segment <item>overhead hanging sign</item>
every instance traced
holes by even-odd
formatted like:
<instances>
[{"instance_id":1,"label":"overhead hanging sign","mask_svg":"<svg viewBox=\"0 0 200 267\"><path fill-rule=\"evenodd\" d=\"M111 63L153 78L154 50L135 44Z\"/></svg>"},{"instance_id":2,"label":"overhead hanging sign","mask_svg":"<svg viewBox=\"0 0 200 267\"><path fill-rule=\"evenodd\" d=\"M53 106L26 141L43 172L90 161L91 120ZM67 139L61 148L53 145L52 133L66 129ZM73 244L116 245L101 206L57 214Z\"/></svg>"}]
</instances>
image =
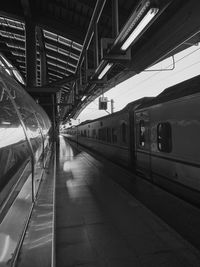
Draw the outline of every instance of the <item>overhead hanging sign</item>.
<instances>
[{"instance_id":1,"label":"overhead hanging sign","mask_svg":"<svg viewBox=\"0 0 200 267\"><path fill-rule=\"evenodd\" d=\"M107 110L107 106L108 98L106 97L99 97L99 110Z\"/></svg>"}]
</instances>

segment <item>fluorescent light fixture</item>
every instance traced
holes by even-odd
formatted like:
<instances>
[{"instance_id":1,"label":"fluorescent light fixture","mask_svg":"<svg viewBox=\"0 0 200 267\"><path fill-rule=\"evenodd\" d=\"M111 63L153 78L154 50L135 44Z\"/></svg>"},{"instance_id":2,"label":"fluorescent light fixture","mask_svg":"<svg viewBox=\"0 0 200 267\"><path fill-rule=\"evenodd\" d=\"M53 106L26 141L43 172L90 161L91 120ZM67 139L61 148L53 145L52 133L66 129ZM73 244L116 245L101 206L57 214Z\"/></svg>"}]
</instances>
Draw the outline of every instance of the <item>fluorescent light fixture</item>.
<instances>
[{"instance_id":1,"label":"fluorescent light fixture","mask_svg":"<svg viewBox=\"0 0 200 267\"><path fill-rule=\"evenodd\" d=\"M11 122L10 122L5 121L1 122L1 124L6 125L11 125Z\"/></svg>"},{"instance_id":2,"label":"fluorescent light fixture","mask_svg":"<svg viewBox=\"0 0 200 267\"><path fill-rule=\"evenodd\" d=\"M126 51L129 47L133 42L139 35L144 29L152 20L158 12L160 10L157 8L150 8L150 9L144 17L139 23L137 26L129 36L121 47L121 50Z\"/></svg>"},{"instance_id":3,"label":"fluorescent light fixture","mask_svg":"<svg viewBox=\"0 0 200 267\"><path fill-rule=\"evenodd\" d=\"M102 79L104 76L109 70L113 65L113 63L107 63L107 64L101 72L98 77L98 79Z\"/></svg>"},{"instance_id":4,"label":"fluorescent light fixture","mask_svg":"<svg viewBox=\"0 0 200 267\"><path fill-rule=\"evenodd\" d=\"M83 96L81 99L81 101L84 101L86 97L87 96Z\"/></svg>"}]
</instances>

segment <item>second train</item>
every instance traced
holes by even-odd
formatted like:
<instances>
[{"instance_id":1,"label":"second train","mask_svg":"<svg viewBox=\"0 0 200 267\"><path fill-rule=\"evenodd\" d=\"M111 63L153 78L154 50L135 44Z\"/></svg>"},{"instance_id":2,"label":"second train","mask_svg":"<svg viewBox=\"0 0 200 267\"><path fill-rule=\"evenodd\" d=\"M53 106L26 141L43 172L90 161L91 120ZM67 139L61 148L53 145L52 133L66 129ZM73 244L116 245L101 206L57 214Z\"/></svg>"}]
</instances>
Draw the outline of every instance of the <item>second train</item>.
<instances>
[{"instance_id":1,"label":"second train","mask_svg":"<svg viewBox=\"0 0 200 267\"><path fill-rule=\"evenodd\" d=\"M118 112L94 120L86 121L78 125L64 130L64 134L71 140L76 142L103 155L113 161L131 169L139 175L196 205L200 206L200 123L200 75L189 80L168 88L156 97L148 97L137 100L128 104L125 108Z\"/></svg>"}]
</instances>

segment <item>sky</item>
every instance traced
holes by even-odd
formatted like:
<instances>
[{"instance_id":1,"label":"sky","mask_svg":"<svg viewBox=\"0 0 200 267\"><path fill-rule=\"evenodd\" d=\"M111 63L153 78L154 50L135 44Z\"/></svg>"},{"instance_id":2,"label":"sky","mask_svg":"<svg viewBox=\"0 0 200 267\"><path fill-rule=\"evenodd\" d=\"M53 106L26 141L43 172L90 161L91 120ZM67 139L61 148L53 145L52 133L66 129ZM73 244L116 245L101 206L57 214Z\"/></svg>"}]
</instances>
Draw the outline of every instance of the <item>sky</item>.
<instances>
[{"instance_id":1,"label":"sky","mask_svg":"<svg viewBox=\"0 0 200 267\"><path fill-rule=\"evenodd\" d=\"M114 112L120 110L124 107L129 103L133 101L141 98L145 96L155 96L162 92L164 89L200 74L200 43L191 47L179 53L174 56L175 64L175 68L171 70L173 66L173 61L171 57L155 65L149 69L147 69L152 71L144 71L138 74L116 86L104 94L109 100L114 99ZM108 108L107 112L103 110L98 110L98 98L87 106L81 113L76 120L71 120L72 124L73 125L77 124L86 120L90 120L98 118L107 115L110 110L110 101L108 104Z\"/></svg>"}]
</instances>

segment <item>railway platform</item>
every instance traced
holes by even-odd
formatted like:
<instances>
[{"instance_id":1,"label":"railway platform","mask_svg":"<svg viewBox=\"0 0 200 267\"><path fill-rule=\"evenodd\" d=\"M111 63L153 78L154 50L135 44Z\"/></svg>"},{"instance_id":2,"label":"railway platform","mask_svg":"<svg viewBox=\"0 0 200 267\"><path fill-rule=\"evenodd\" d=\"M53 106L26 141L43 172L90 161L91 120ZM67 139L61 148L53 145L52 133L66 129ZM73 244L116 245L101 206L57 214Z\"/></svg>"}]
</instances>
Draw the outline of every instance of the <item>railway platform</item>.
<instances>
[{"instance_id":1,"label":"railway platform","mask_svg":"<svg viewBox=\"0 0 200 267\"><path fill-rule=\"evenodd\" d=\"M56 190L56 225L55 252L56 266L62 267L81 266L124 267L128 266L135 267L187 267L191 266L196 267L200 266L200 252L195 248L141 203L123 189L111 179L109 173L106 173L101 162L82 150L71 146L64 137L60 137L60 143L57 155ZM111 164L111 173L119 175Z\"/></svg>"}]
</instances>

